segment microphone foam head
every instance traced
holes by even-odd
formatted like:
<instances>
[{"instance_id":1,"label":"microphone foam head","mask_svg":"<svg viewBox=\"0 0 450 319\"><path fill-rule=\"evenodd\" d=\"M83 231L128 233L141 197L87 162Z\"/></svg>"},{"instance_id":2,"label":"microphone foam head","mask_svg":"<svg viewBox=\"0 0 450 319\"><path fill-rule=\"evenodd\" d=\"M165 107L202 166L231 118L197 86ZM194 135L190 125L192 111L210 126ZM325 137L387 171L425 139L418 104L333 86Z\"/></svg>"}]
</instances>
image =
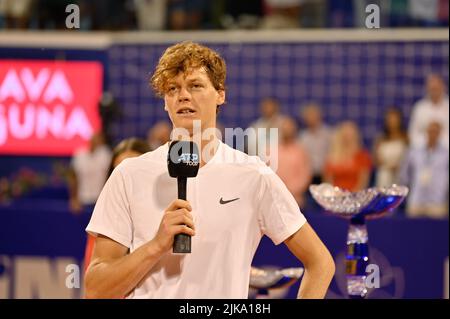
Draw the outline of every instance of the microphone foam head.
<instances>
[{"instance_id":1,"label":"microphone foam head","mask_svg":"<svg viewBox=\"0 0 450 319\"><path fill-rule=\"evenodd\" d=\"M197 176L200 164L199 159L199 153L198 146L194 142L190 141L173 141L170 145L167 159L169 175L172 177L193 177Z\"/></svg>"}]
</instances>

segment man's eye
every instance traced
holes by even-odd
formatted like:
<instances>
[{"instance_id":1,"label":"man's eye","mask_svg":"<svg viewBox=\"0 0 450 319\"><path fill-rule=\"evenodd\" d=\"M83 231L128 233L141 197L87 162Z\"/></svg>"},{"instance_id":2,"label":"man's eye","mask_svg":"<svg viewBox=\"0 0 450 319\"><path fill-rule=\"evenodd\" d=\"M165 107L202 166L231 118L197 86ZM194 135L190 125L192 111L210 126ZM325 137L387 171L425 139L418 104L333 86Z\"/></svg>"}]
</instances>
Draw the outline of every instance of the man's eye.
<instances>
[{"instance_id":1,"label":"man's eye","mask_svg":"<svg viewBox=\"0 0 450 319\"><path fill-rule=\"evenodd\" d=\"M200 84L193 84L193 87L196 88L200 88L203 86Z\"/></svg>"},{"instance_id":2,"label":"man's eye","mask_svg":"<svg viewBox=\"0 0 450 319\"><path fill-rule=\"evenodd\" d=\"M170 87L168 89L169 92L174 92L176 89L176 87L174 86Z\"/></svg>"}]
</instances>

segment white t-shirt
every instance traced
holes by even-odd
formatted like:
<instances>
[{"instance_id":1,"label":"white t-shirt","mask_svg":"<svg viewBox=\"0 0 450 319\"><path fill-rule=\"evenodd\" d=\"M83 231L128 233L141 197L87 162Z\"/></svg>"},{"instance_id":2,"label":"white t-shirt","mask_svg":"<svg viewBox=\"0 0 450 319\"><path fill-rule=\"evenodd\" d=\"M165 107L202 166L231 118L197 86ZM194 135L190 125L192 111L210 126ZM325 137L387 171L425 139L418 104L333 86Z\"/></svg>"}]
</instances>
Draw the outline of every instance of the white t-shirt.
<instances>
[{"instance_id":1,"label":"white t-shirt","mask_svg":"<svg viewBox=\"0 0 450 319\"><path fill-rule=\"evenodd\" d=\"M321 175L329 149L332 135L332 129L325 125L322 125L318 130L314 131L307 129L300 134L300 142L302 143L310 157L313 171L313 173L317 175Z\"/></svg>"},{"instance_id":2,"label":"white t-shirt","mask_svg":"<svg viewBox=\"0 0 450 319\"><path fill-rule=\"evenodd\" d=\"M420 100L416 103L413 109L409 129L409 135L411 144L415 147L421 147L425 146L427 138L427 131L428 125L432 122L437 122L442 125L442 129L440 137L440 141L444 147L449 148L449 99L446 95L440 102L439 104L435 105L427 98Z\"/></svg>"},{"instance_id":3,"label":"white t-shirt","mask_svg":"<svg viewBox=\"0 0 450 319\"><path fill-rule=\"evenodd\" d=\"M280 244L299 229L306 221L296 202L278 176L256 156L249 156L220 142L216 153L206 165L199 169L197 177L187 179L187 199L191 205L197 234L192 238L192 252L188 254L174 254L168 251L151 270L146 278L128 297L133 298L248 298L250 266L254 255L261 238L264 233L276 244ZM131 253L140 246L154 238L165 210L172 201L177 198L177 180L168 175L167 163L168 143L153 151L139 157L125 160L115 170L107 182L98 200L90 222L86 230L95 235L99 233L112 239L129 248ZM229 201L238 198L225 204L220 204L220 200Z\"/></svg>"},{"instance_id":4,"label":"white t-shirt","mask_svg":"<svg viewBox=\"0 0 450 319\"><path fill-rule=\"evenodd\" d=\"M103 145L98 147L92 152L85 150L76 153L72 160L72 165L77 177L78 187L78 197L81 203L86 205L90 205L95 203L104 185L107 178L112 154L110 150L106 145Z\"/></svg>"}]
</instances>

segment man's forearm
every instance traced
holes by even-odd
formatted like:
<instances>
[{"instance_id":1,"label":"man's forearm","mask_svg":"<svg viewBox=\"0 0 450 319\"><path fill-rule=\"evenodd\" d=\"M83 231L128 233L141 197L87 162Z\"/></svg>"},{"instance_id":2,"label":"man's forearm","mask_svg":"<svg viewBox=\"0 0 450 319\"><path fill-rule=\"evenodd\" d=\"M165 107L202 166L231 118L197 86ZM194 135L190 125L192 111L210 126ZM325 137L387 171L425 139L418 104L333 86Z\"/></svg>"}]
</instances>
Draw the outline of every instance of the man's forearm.
<instances>
[{"instance_id":1,"label":"man's forearm","mask_svg":"<svg viewBox=\"0 0 450 319\"><path fill-rule=\"evenodd\" d=\"M85 278L85 290L86 298L122 298L129 294L140 282L159 260L163 254L153 242L148 242L130 254L124 256L114 260L97 262L96 260L93 260L87 271Z\"/></svg>"},{"instance_id":2,"label":"man's forearm","mask_svg":"<svg viewBox=\"0 0 450 319\"><path fill-rule=\"evenodd\" d=\"M334 273L334 263L330 263L326 265L321 267L320 265L305 268L305 272L303 277L301 283L298 293L297 298L304 299L321 299L325 297L327 291L333 277Z\"/></svg>"}]
</instances>

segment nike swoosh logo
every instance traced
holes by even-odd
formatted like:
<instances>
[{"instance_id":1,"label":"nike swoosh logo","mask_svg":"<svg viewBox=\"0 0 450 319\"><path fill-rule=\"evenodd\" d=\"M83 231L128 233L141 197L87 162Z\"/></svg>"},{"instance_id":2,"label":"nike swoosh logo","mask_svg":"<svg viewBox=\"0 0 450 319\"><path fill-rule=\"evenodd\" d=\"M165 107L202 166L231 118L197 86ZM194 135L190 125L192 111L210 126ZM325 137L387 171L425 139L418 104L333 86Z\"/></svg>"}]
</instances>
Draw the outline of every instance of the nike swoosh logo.
<instances>
[{"instance_id":1,"label":"nike swoosh logo","mask_svg":"<svg viewBox=\"0 0 450 319\"><path fill-rule=\"evenodd\" d=\"M226 204L240 199L241 198L237 198L229 200L223 200L223 198L220 198L220 204Z\"/></svg>"}]
</instances>

